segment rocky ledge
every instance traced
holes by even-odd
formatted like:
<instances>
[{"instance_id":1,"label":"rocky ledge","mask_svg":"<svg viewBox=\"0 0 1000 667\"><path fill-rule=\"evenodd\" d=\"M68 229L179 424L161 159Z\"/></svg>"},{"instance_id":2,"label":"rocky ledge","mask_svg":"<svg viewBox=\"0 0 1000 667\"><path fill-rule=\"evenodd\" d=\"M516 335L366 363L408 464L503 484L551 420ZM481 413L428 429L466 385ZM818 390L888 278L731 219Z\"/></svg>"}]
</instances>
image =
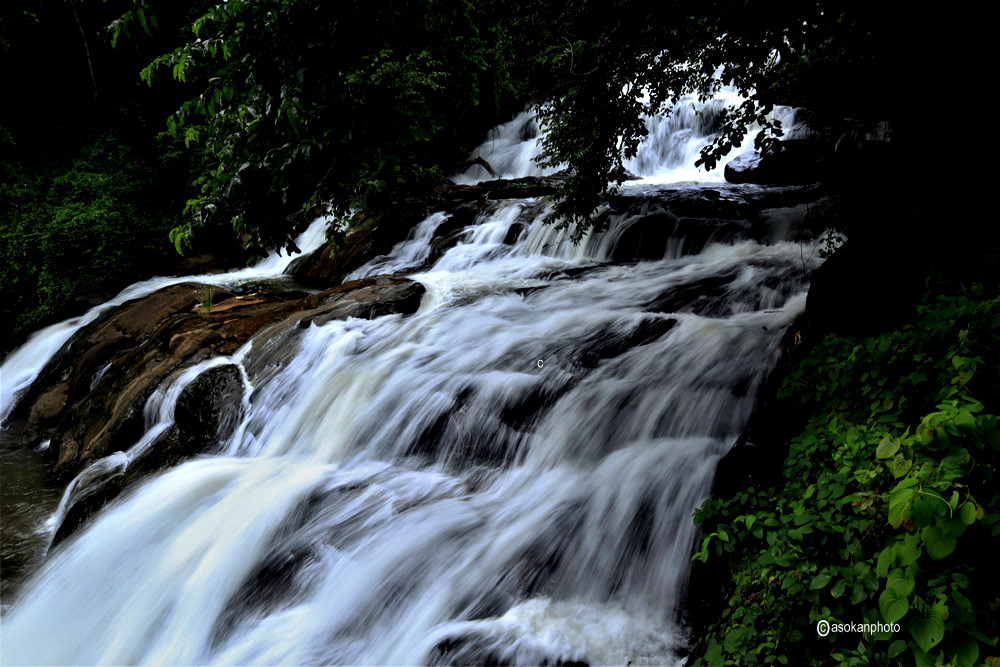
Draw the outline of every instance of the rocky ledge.
<instances>
[{"instance_id":1,"label":"rocky ledge","mask_svg":"<svg viewBox=\"0 0 1000 667\"><path fill-rule=\"evenodd\" d=\"M51 445L40 452L52 483L65 484L86 465L113 452L130 449L145 432L144 406L164 379L210 358L232 354L257 333L266 338L291 328L351 317L369 319L383 315L414 313L419 307L425 287L404 278L381 276L351 282L317 293L291 292L238 295L197 283L179 283L113 309L77 333L49 363L22 396L7 422L4 437L21 447L36 447L47 440ZM174 426L136 462L129 464L129 477L159 469L203 451L231 431L236 417L226 411L240 403L244 389L238 367L226 363L205 371L185 389L177 402ZM121 479L101 493L102 505L125 486Z\"/></svg>"}]
</instances>

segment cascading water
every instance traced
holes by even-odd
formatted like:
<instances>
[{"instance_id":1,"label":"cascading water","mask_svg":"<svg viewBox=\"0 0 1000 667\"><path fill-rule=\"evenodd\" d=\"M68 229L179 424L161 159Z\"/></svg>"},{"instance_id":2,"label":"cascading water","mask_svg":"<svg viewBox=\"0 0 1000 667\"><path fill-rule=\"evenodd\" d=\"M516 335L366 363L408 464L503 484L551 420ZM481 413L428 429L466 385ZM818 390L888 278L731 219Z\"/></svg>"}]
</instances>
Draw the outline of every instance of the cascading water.
<instances>
[{"instance_id":1,"label":"cascading water","mask_svg":"<svg viewBox=\"0 0 1000 667\"><path fill-rule=\"evenodd\" d=\"M434 214L387 256L375 259L350 277L405 271L427 288L417 313L289 328L241 350L240 363L254 389L235 430L214 455L184 463L141 484L102 512L90 526L62 545L26 585L3 623L3 662L10 664L167 664L676 663L687 639L677 619L695 533L690 514L709 491L716 463L743 428L776 357L781 329L802 309L812 247L786 241L765 244L742 237L687 240L681 220L660 256L615 264L636 214L610 212L605 229L570 243L574 230L544 225L545 201L513 200L500 203L464 231L454 246L435 256L433 234L446 215ZM165 409L148 418L151 431L170 418Z\"/></svg>"},{"instance_id":2,"label":"cascading water","mask_svg":"<svg viewBox=\"0 0 1000 667\"><path fill-rule=\"evenodd\" d=\"M685 181L719 183L724 181L723 172L725 165L739 155L753 151L753 140L745 141L721 160L713 171L694 166L702 149L710 144L717 134L719 113L727 106L738 106L743 100L732 87L725 86L709 101L700 103L694 95L682 96L669 115L653 115L646 118L647 137L640 143L635 157L624 160L623 166L640 181L651 184L677 183ZM526 111L518 114L512 120L493 129L475 154L488 162L502 179L528 176L547 176L558 172L558 167L542 167L534 161L542 152L542 132L533 113ZM780 121L785 131L785 138L795 138L808 134L808 128L797 124L796 109L777 105L770 115L772 119ZM460 184L472 184L493 178L482 165L474 164L453 179ZM760 129L756 125L747 129L750 137Z\"/></svg>"},{"instance_id":3,"label":"cascading water","mask_svg":"<svg viewBox=\"0 0 1000 667\"><path fill-rule=\"evenodd\" d=\"M96 461L82 470L67 486L56 510L46 523L47 530L53 538L72 507L86 497L102 488L108 479L122 474L126 468L149 450L174 422L174 413L178 399L182 392L200 374L212 368L232 364L242 370L241 362L250 346L246 346L230 357L214 357L202 362L180 373L162 388L156 390L148 400L144 410L145 432L140 440L126 451L119 451Z\"/></svg>"}]
</instances>

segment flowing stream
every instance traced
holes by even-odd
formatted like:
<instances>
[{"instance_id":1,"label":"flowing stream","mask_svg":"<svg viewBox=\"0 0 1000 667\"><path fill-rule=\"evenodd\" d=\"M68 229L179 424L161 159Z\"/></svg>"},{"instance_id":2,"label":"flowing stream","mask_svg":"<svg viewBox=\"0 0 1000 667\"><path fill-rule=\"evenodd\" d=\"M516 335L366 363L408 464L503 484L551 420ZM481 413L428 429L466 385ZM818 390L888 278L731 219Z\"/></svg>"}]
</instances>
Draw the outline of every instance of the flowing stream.
<instances>
[{"instance_id":1,"label":"flowing stream","mask_svg":"<svg viewBox=\"0 0 1000 667\"><path fill-rule=\"evenodd\" d=\"M750 240L698 243L673 238L660 258L615 263L615 248L636 216L612 215L606 228L572 244L573 231L543 224L544 199L502 201L463 231L456 245L431 260L434 231L448 216L435 213L387 256L373 259L350 278L389 272L407 274L427 287L419 310L412 315L330 321L249 343L233 357L203 365L237 364L251 393L239 410L239 427L215 451L150 478L103 510L91 524L58 547L27 583L2 621L2 661L8 664L611 664L678 664L689 639L678 620L695 532L690 515L709 491L717 462L737 438L775 361L782 328L804 307L807 271L816 264L811 246L783 239L789 228L778 225L768 244ZM87 316L41 332L4 365L4 408L40 367L37 358L62 345ZM172 418L172 401L201 368L169 378L147 405L147 433L134 448L150 448ZM653 156L677 153L655 145L637 158L650 161L638 174L663 180L670 170ZM691 126L649 140L688 145ZM635 197L656 188L648 179L624 190ZM135 286L105 308L147 289ZM530 132L513 143L531 144Z\"/></svg>"}]
</instances>

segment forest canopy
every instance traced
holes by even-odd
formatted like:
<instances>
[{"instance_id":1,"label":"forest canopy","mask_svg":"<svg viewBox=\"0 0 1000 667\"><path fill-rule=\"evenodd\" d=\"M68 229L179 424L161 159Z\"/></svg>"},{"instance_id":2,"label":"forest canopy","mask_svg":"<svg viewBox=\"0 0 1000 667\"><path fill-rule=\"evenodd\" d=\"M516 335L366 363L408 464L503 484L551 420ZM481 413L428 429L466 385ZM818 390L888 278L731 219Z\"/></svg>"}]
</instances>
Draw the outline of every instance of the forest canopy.
<instances>
[{"instance_id":1,"label":"forest canopy","mask_svg":"<svg viewBox=\"0 0 1000 667\"><path fill-rule=\"evenodd\" d=\"M849 116L862 126L905 119L880 96L864 94L885 85L884 74L907 50L898 40L903 28L889 11L846 3L730 2L480 2L461 0L412 0L385 5L362 2L326 3L319 0L234 0L205 8L177 37L179 44L141 69L142 80L154 87L171 78L193 93L166 121L169 134L197 152L198 168L185 222L170 235L180 251L204 225L231 224L245 246L257 251L291 242L287 216L320 201L329 201L339 214L356 207L374 213L447 177L489 126L526 106L535 107L547 129L544 162L568 167L568 181L557 197L562 217L586 220L609 188L609 178L646 135L645 116L668 112L687 93L709 98L723 85L733 85L746 100L722 115L719 139L703 152L701 162L711 169L756 123L755 147L767 151L783 130L766 115L776 103L807 105L834 124ZM111 41L155 36L157 6L138 0L110 26Z\"/></svg>"}]
</instances>

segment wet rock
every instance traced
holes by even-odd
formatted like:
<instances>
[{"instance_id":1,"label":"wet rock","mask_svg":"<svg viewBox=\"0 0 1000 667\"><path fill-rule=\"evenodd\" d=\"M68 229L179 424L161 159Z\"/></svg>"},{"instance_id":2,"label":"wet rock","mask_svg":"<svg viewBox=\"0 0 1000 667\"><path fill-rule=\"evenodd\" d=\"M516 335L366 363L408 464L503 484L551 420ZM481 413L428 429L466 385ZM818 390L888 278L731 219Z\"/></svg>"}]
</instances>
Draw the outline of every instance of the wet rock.
<instances>
[{"instance_id":1,"label":"wet rock","mask_svg":"<svg viewBox=\"0 0 1000 667\"><path fill-rule=\"evenodd\" d=\"M620 164L616 168L612 170L609 176L612 181L621 182L633 180L637 180L641 178Z\"/></svg>"},{"instance_id":2,"label":"wet rock","mask_svg":"<svg viewBox=\"0 0 1000 667\"><path fill-rule=\"evenodd\" d=\"M70 342L68 350L44 376L72 378L49 389L37 381L28 390L40 406L36 414L50 416L47 421L37 418L36 438L49 437L57 444L48 450L50 480L66 484L84 466L115 451L126 451L142 437L146 427L143 410L152 392L165 381L200 361L233 352L264 327L273 336L301 322L322 324L333 319L378 317L389 314L408 314L418 309L425 287L404 278L381 276L351 282L314 295L269 295L206 314L192 308L200 286L188 284L169 288L119 308L113 315L88 328ZM180 393L175 408L175 423L128 466L113 466L70 508L54 539L57 543L74 533L103 507L144 477L220 445L237 427L244 389L241 371L233 364L224 364L202 372ZM142 335L135 329L117 338L106 335L109 326L125 332L119 319L148 302L153 308L169 302L174 306L157 310L165 316ZM111 364L97 383L88 369L73 367L85 356L91 365ZM14 421L12 441L24 443L25 420ZM100 353L85 349L94 342ZM115 345L105 344L113 337Z\"/></svg>"},{"instance_id":3,"label":"wet rock","mask_svg":"<svg viewBox=\"0 0 1000 667\"><path fill-rule=\"evenodd\" d=\"M720 296L725 293L737 276L736 272L728 272L722 274L711 276L688 283L674 286L657 297L647 305L646 309L652 312L669 313L692 312L699 315L707 316L711 314L711 310L717 303Z\"/></svg>"},{"instance_id":4,"label":"wet rock","mask_svg":"<svg viewBox=\"0 0 1000 667\"><path fill-rule=\"evenodd\" d=\"M525 229L525 224L516 221L508 230L504 239L504 244L509 245L514 245L517 241Z\"/></svg>"},{"instance_id":5,"label":"wet rock","mask_svg":"<svg viewBox=\"0 0 1000 667\"><path fill-rule=\"evenodd\" d=\"M392 245L380 241L375 229L370 226L359 226L350 230L346 236L342 248L332 244L326 244L307 256L298 258L291 263L286 271L290 275L300 284L313 286L327 286L339 283L347 274L361 266L372 257L389 251Z\"/></svg>"},{"instance_id":6,"label":"wet rock","mask_svg":"<svg viewBox=\"0 0 1000 667\"><path fill-rule=\"evenodd\" d=\"M553 195L564 183L564 179L558 176L526 177L514 179L501 179L486 181L473 185L448 185L436 189L434 193L444 200L460 201L512 199L529 198ZM447 210L449 206L445 203L434 210Z\"/></svg>"},{"instance_id":7,"label":"wet rock","mask_svg":"<svg viewBox=\"0 0 1000 667\"><path fill-rule=\"evenodd\" d=\"M489 210L499 199L541 197L555 193L563 181L557 177L528 177L518 179L489 181L474 185L448 185L437 188L425 199L408 201L393 209L392 213L378 218L356 222L339 248L329 243L305 257L296 259L285 272L303 285L324 288L338 284L349 274L376 256L389 253L395 244L405 239L410 230L432 213L445 212L450 215L435 232L430 261L439 257L458 242L463 228L474 223L476 218Z\"/></svg>"},{"instance_id":8,"label":"wet rock","mask_svg":"<svg viewBox=\"0 0 1000 667\"><path fill-rule=\"evenodd\" d=\"M126 466L109 470L102 480L91 482L92 490L72 504L54 536L53 545L60 543L83 526L106 505L146 476L206 451L232 434L237 424L243 392L242 378L236 366L229 364L209 369L201 374L184 389L178 398L175 410L176 423L156 440L150 448Z\"/></svg>"},{"instance_id":9,"label":"wet rock","mask_svg":"<svg viewBox=\"0 0 1000 667\"><path fill-rule=\"evenodd\" d=\"M214 356L232 354L259 330L276 323L278 332L303 319L320 324L339 317L373 318L389 314L409 314L419 308L424 286L406 279L382 276L353 282L311 295L273 293L242 298L217 289L214 306L206 314L198 304L207 288L190 282L174 285L120 307L81 330L50 363L28 389L9 423L12 441L30 447L47 438L56 445L46 453L53 482L65 483L84 465L114 451L127 450L145 433L144 406L155 389L176 372ZM204 449L207 440L191 443L189 435L202 428L214 433L207 439L217 441L225 430L213 413L226 402L239 402L232 366L227 370L215 370L189 388L191 392L200 391L181 413L194 415L187 431L178 434L177 452L185 456ZM200 402L206 402L206 412L192 409ZM203 389L201 382L213 382L215 389Z\"/></svg>"},{"instance_id":10,"label":"wet rock","mask_svg":"<svg viewBox=\"0 0 1000 667\"><path fill-rule=\"evenodd\" d=\"M239 370L235 365L227 364L204 371L183 390L178 398L175 410L175 421L181 440L191 444L187 449L196 452L211 444L224 441L232 434L238 423L240 406L244 391L243 381Z\"/></svg>"},{"instance_id":11,"label":"wet rock","mask_svg":"<svg viewBox=\"0 0 1000 667\"><path fill-rule=\"evenodd\" d=\"M611 257L614 261L653 260L675 255L696 253L712 242L730 242L748 237L749 223L744 220L726 220L715 218L676 217L670 212L656 212L639 218L623 232L612 250Z\"/></svg>"},{"instance_id":12,"label":"wet rock","mask_svg":"<svg viewBox=\"0 0 1000 667\"><path fill-rule=\"evenodd\" d=\"M419 308L425 289L420 283L404 278L389 276L377 276L350 282L302 300L313 307L304 314L303 319L321 325L334 319L345 319L349 317L369 319L392 314L411 314Z\"/></svg>"},{"instance_id":13,"label":"wet rock","mask_svg":"<svg viewBox=\"0 0 1000 667\"><path fill-rule=\"evenodd\" d=\"M56 471L62 471L78 461L79 455L79 444L74 440L68 440L60 443L58 450L58 457L54 465Z\"/></svg>"},{"instance_id":14,"label":"wet rock","mask_svg":"<svg viewBox=\"0 0 1000 667\"><path fill-rule=\"evenodd\" d=\"M632 330L624 334L614 330L600 333L587 340L585 344L578 346L580 351L578 361L581 366L588 369L594 368L603 360L616 357L635 347L642 346L657 340L671 330L677 323L677 319L653 318L644 320Z\"/></svg>"},{"instance_id":15,"label":"wet rock","mask_svg":"<svg viewBox=\"0 0 1000 667\"><path fill-rule=\"evenodd\" d=\"M32 406L29 414L27 427L28 433L35 434L47 423L52 421L62 412L66 405L69 387L68 383L63 382L39 397Z\"/></svg>"},{"instance_id":16,"label":"wet rock","mask_svg":"<svg viewBox=\"0 0 1000 667\"><path fill-rule=\"evenodd\" d=\"M335 243L328 243L308 255L298 258L291 263L285 272L300 284L318 288L327 288L338 284L350 273L376 256L389 253L394 245L405 238L409 231L430 214L434 201L413 199L395 204L387 213L377 218L356 218L339 248Z\"/></svg>"},{"instance_id":17,"label":"wet rock","mask_svg":"<svg viewBox=\"0 0 1000 667\"><path fill-rule=\"evenodd\" d=\"M69 508L61 523L56 529L50 547L50 551L74 534L81 528L105 506L119 496L126 487L124 476L120 471L109 475L98 488L94 488L93 492L81 498ZM132 478L139 477L133 473Z\"/></svg>"}]
</instances>

